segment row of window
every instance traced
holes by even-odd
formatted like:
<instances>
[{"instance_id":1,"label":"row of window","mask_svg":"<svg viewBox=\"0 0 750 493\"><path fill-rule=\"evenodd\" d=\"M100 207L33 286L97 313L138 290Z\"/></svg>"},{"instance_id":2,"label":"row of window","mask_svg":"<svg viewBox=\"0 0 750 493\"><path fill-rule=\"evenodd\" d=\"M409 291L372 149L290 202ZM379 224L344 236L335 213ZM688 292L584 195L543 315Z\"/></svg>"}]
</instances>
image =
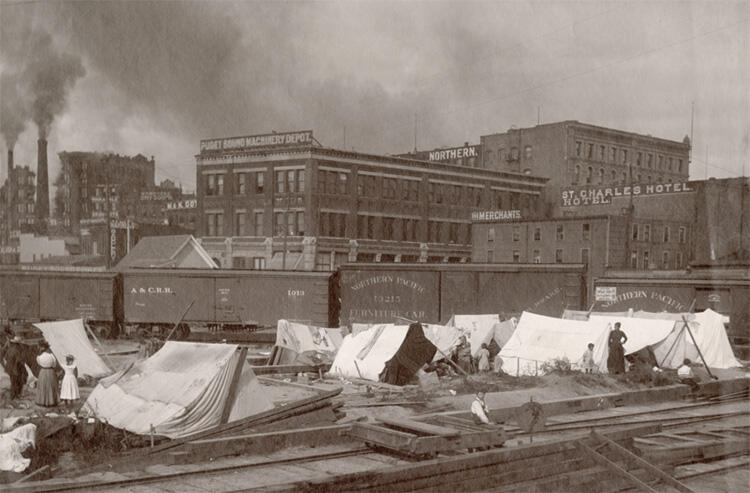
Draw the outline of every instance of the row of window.
<instances>
[{"instance_id":1,"label":"row of window","mask_svg":"<svg viewBox=\"0 0 750 493\"><path fill-rule=\"evenodd\" d=\"M636 224L638 223L632 225L631 236L632 240L649 242L652 241L651 234L652 230L650 224ZM665 225L662 230L661 241L664 243L669 243L672 239L671 226ZM681 225L678 229L677 241L682 244L687 243L687 228Z\"/></svg>"},{"instance_id":2,"label":"row of window","mask_svg":"<svg viewBox=\"0 0 750 493\"><path fill-rule=\"evenodd\" d=\"M683 266L683 253L680 251L674 252L674 256L668 251L663 251L662 254L661 262L658 267L662 269L681 269ZM630 260L630 267L633 269L648 269L652 267L650 255L650 251L646 250L640 252L636 250L631 251Z\"/></svg>"},{"instance_id":3,"label":"row of window","mask_svg":"<svg viewBox=\"0 0 750 493\"><path fill-rule=\"evenodd\" d=\"M581 235L581 240L588 241L591 237L591 223L582 223L580 231ZM562 241L565 239L565 226L559 223L556 227L556 241ZM521 240L521 226L513 226L512 233L512 239L515 243ZM542 241L542 226L535 226L533 232L533 241L537 242ZM494 242L496 238L496 233L495 228L488 228L488 242Z\"/></svg>"},{"instance_id":4,"label":"row of window","mask_svg":"<svg viewBox=\"0 0 750 493\"><path fill-rule=\"evenodd\" d=\"M510 161L518 161L520 154L519 148L514 146L508 151L503 147L498 148L496 151L498 161L501 162L505 160ZM532 146L526 145L523 150L524 152L524 159L531 159L533 156ZM494 157L493 150L487 150L485 154L487 162L492 162Z\"/></svg>"},{"instance_id":5,"label":"row of window","mask_svg":"<svg viewBox=\"0 0 750 493\"><path fill-rule=\"evenodd\" d=\"M263 194L265 189L265 171L260 171L244 172L234 173L234 186L233 190L235 195L245 195L250 193L259 194ZM277 170L275 174L275 192L279 194L290 193L304 192L305 188L305 171L301 170ZM207 176L205 187L205 196L223 196L225 193L225 174L211 174Z\"/></svg>"},{"instance_id":6,"label":"row of window","mask_svg":"<svg viewBox=\"0 0 750 493\"><path fill-rule=\"evenodd\" d=\"M576 141L576 156L592 160L596 160L616 164L628 164L628 150L602 144L586 143L582 141ZM665 170L683 173L684 161L682 158L676 158L660 154L656 154L656 161L654 153L645 153L640 151L635 153L635 162L636 166L642 166L652 169Z\"/></svg>"},{"instance_id":7,"label":"row of window","mask_svg":"<svg viewBox=\"0 0 750 493\"><path fill-rule=\"evenodd\" d=\"M589 263L590 255L590 248L582 248L580 251L580 263L587 264ZM550 260L554 263L564 263L564 249L556 249L555 252L554 259ZM532 262L537 264L543 262L541 251L535 248L532 252ZM512 261L515 263L521 263L521 254L520 250L512 250ZM487 255L488 264L494 262L494 250L488 250ZM579 260L573 259L569 259L569 262L576 262Z\"/></svg>"},{"instance_id":8,"label":"row of window","mask_svg":"<svg viewBox=\"0 0 750 493\"><path fill-rule=\"evenodd\" d=\"M600 168L594 177L594 169L591 165L586 168L585 176L581 177L582 166L576 163L572 184L576 185L580 183L591 184L596 180L596 184L616 184L625 185L629 183L627 171L618 172L617 170L610 170L608 174L604 168ZM654 176L650 174L644 176L642 173L637 173L632 176L633 183L642 183L645 179L645 183L663 183L664 178L660 175ZM667 178L667 183L672 183L672 178Z\"/></svg>"}]
</instances>

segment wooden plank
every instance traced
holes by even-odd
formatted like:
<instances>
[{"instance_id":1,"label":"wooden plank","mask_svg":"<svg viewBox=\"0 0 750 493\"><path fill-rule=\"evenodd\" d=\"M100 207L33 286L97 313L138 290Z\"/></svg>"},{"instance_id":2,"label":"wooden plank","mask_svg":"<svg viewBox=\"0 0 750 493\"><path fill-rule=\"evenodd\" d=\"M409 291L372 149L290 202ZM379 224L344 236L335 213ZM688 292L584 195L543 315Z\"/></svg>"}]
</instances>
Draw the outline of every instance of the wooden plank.
<instances>
[{"instance_id":1,"label":"wooden plank","mask_svg":"<svg viewBox=\"0 0 750 493\"><path fill-rule=\"evenodd\" d=\"M610 450L624 458L631 460L669 485L674 487L684 493L696 493L682 483L660 469L654 466L640 457L616 443L602 436L594 431L591 434L592 438L598 442L607 444Z\"/></svg>"},{"instance_id":2,"label":"wooden plank","mask_svg":"<svg viewBox=\"0 0 750 493\"><path fill-rule=\"evenodd\" d=\"M227 423L237 395L237 391L242 370L245 364L248 348L246 347L241 347L239 357L235 365L232 377L220 419L220 423L223 424Z\"/></svg>"},{"instance_id":3,"label":"wooden plank","mask_svg":"<svg viewBox=\"0 0 750 493\"><path fill-rule=\"evenodd\" d=\"M253 488L255 492L288 491L351 491L371 488L380 491L398 491L407 489L410 483L420 479L430 480L435 484L439 484L442 478L450 474L477 474L479 469L489 467L508 468L508 462L554 454L571 450L575 451L574 438L547 443L529 445L424 461L414 464L402 464L359 473L338 475L324 480L306 480L283 484L276 488ZM605 436L616 441L636 436L661 432L661 425L632 426L607 432ZM576 440L588 439L588 434L577 435Z\"/></svg>"},{"instance_id":4,"label":"wooden plank","mask_svg":"<svg viewBox=\"0 0 750 493\"><path fill-rule=\"evenodd\" d=\"M656 491L648 485L615 463L611 461L606 457L597 452L581 441L574 442L579 449L599 464L607 468L612 472L621 477L627 480L635 486L644 491L651 493L656 493Z\"/></svg>"},{"instance_id":5,"label":"wooden plank","mask_svg":"<svg viewBox=\"0 0 750 493\"><path fill-rule=\"evenodd\" d=\"M444 427L408 419L386 418L382 417L377 419L378 421L387 425L412 431L425 435L433 435L448 438L457 437L460 435L460 431Z\"/></svg>"},{"instance_id":6,"label":"wooden plank","mask_svg":"<svg viewBox=\"0 0 750 493\"><path fill-rule=\"evenodd\" d=\"M323 365L271 365L251 366L252 369L256 375L281 374L316 373L322 368L324 372L330 368L330 364L325 364Z\"/></svg>"}]
</instances>

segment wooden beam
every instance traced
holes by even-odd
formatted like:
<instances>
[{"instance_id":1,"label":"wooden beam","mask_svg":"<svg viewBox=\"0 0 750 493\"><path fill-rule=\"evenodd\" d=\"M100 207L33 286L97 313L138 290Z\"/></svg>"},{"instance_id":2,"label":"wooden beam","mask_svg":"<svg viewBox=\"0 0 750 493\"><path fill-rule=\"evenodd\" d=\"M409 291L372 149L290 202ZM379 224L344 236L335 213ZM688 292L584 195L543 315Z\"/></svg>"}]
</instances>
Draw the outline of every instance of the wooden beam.
<instances>
[{"instance_id":1,"label":"wooden beam","mask_svg":"<svg viewBox=\"0 0 750 493\"><path fill-rule=\"evenodd\" d=\"M240 352L239 357L235 365L229 388L225 401L220 420L220 424L224 424L227 423L235 400L243 367L244 367L248 349L247 347L243 347L239 350Z\"/></svg>"},{"instance_id":2,"label":"wooden beam","mask_svg":"<svg viewBox=\"0 0 750 493\"><path fill-rule=\"evenodd\" d=\"M449 438L453 437L457 437L461 434L458 430L402 418L401 419L380 417L378 421L388 425L418 433L424 435L432 435Z\"/></svg>"},{"instance_id":3,"label":"wooden beam","mask_svg":"<svg viewBox=\"0 0 750 493\"><path fill-rule=\"evenodd\" d=\"M302 373L318 373L318 369L322 367L326 372L329 365L273 365L253 366L251 367L256 375L277 374L285 374L289 373L293 374Z\"/></svg>"},{"instance_id":4,"label":"wooden beam","mask_svg":"<svg viewBox=\"0 0 750 493\"><path fill-rule=\"evenodd\" d=\"M587 455L597 463L607 468L617 475L625 479L635 486L644 491L651 493L656 493L656 491L648 485L615 463L611 461L606 457L597 452L581 441L577 441L575 444L577 448Z\"/></svg>"},{"instance_id":5,"label":"wooden beam","mask_svg":"<svg viewBox=\"0 0 750 493\"><path fill-rule=\"evenodd\" d=\"M595 431L591 431L591 436L594 440L600 443L604 443L608 445L610 450L624 458L631 460L640 466L656 476L667 484L684 493L695 493L694 491L665 472L613 441L599 434Z\"/></svg>"}]
</instances>

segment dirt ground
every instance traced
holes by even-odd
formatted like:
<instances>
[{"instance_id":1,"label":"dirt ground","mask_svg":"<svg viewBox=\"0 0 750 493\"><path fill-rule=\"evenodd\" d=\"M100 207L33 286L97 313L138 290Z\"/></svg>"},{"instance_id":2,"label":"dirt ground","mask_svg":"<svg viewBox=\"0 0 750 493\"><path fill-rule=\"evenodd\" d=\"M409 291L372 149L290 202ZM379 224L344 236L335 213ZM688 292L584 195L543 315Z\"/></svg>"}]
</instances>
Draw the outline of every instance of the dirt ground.
<instances>
[{"instance_id":1,"label":"dirt ground","mask_svg":"<svg viewBox=\"0 0 750 493\"><path fill-rule=\"evenodd\" d=\"M481 390L487 393L486 402L490 408L517 406L531 400L544 401L645 388L675 383L677 377L670 371L660 375L631 373L618 376L563 371L540 376L519 378L491 373L474 374L469 376L451 375L438 378L433 374L419 383L398 387L371 382L353 382L328 376L322 379L313 374L260 377L263 389L272 401L277 405L314 396L317 390L332 390L342 386L343 390L336 400L342 417L338 422L343 423L359 420L372 420L381 417L404 417L435 412L468 410L476 392ZM127 448L144 445L141 438L97 422L92 424L85 420L74 423L70 418L66 428L63 416L77 412L94 387L94 383L80 386L81 400L72 408L42 409L34 404L34 389L25 386L22 398L10 403L8 397L10 382L0 365L0 420L20 416L37 421L50 429L64 427L38 446L32 455L31 471L45 464L67 469L82 467L96 458L117 453ZM105 340L97 351L111 368L116 371L125 367L137 358L138 342L130 340ZM720 378L748 376L747 368L713 371ZM700 380L707 382L710 378L704 369L694 368ZM262 346L250 350L260 356L265 350Z\"/></svg>"}]
</instances>

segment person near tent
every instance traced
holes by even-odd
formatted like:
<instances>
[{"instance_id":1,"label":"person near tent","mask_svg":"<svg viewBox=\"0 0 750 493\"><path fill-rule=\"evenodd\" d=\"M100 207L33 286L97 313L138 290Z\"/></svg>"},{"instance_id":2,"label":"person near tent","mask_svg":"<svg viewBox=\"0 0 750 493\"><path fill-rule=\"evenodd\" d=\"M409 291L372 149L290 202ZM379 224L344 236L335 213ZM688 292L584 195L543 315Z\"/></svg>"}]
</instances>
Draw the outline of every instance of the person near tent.
<instances>
[{"instance_id":1,"label":"person near tent","mask_svg":"<svg viewBox=\"0 0 750 493\"><path fill-rule=\"evenodd\" d=\"M614 374L625 373L625 361L623 344L627 342L628 338L624 332L620 330L621 324L620 322L616 322L613 329L610 332L608 341L609 357L608 355L607 365L609 373Z\"/></svg>"},{"instance_id":2,"label":"person near tent","mask_svg":"<svg viewBox=\"0 0 750 493\"><path fill-rule=\"evenodd\" d=\"M459 338L459 344L455 347L451 356L451 360L459 367L467 373L474 373L473 368L473 363L470 345L464 335Z\"/></svg>"},{"instance_id":3,"label":"person near tent","mask_svg":"<svg viewBox=\"0 0 750 493\"><path fill-rule=\"evenodd\" d=\"M481 424L490 425L494 424L490 421L489 415L489 411L486 404L485 399L485 392L478 391L474 400L471 405L472 418L476 424Z\"/></svg>"},{"instance_id":4,"label":"person near tent","mask_svg":"<svg viewBox=\"0 0 750 493\"><path fill-rule=\"evenodd\" d=\"M72 407L76 401L80 398L78 383L77 379L78 375L78 371L75 362L75 357L69 353L66 357L66 363L61 365L64 371L64 375L61 383L60 398L66 405L66 407Z\"/></svg>"},{"instance_id":5,"label":"person near tent","mask_svg":"<svg viewBox=\"0 0 750 493\"><path fill-rule=\"evenodd\" d=\"M23 342L20 336L16 335L7 343L7 349L3 352L2 359L2 364L10 379L11 387L11 399L14 400L20 397L27 379L27 372L25 367Z\"/></svg>"},{"instance_id":6,"label":"person near tent","mask_svg":"<svg viewBox=\"0 0 750 493\"><path fill-rule=\"evenodd\" d=\"M503 361L502 357L498 354L496 354L493 361L493 372L500 375L503 374Z\"/></svg>"},{"instance_id":7,"label":"person near tent","mask_svg":"<svg viewBox=\"0 0 750 493\"><path fill-rule=\"evenodd\" d=\"M489 361L490 355L489 350L486 343L482 343L481 347L477 355L477 369L481 372L490 370L490 365Z\"/></svg>"},{"instance_id":8,"label":"person near tent","mask_svg":"<svg viewBox=\"0 0 750 493\"><path fill-rule=\"evenodd\" d=\"M595 345L593 343L589 343L582 357L582 367L585 373L593 373L595 370L594 353L594 349Z\"/></svg>"},{"instance_id":9,"label":"person near tent","mask_svg":"<svg viewBox=\"0 0 750 493\"><path fill-rule=\"evenodd\" d=\"M40 367L37 385L35 401L37 405L45 407L52 407L57 405L59 393L57 378L55 371L57 365L57 361L51 350L49 344L45 341L40 342L41 352L37 357L37 362Z\"/></svg>"},{"instance_id":10,"label":"person near tent","mask_svg":"<svg viewBox=\"0 0 750 493\"><path fill-rule=\"evenodd\" d=\"M681 383L685 384L690 386L691 392L696 393L700 388L696 380L695 375L691 367L691 359L685 358L682 365L677 370L678 377Z\"/></svg>"}]
</instances>

